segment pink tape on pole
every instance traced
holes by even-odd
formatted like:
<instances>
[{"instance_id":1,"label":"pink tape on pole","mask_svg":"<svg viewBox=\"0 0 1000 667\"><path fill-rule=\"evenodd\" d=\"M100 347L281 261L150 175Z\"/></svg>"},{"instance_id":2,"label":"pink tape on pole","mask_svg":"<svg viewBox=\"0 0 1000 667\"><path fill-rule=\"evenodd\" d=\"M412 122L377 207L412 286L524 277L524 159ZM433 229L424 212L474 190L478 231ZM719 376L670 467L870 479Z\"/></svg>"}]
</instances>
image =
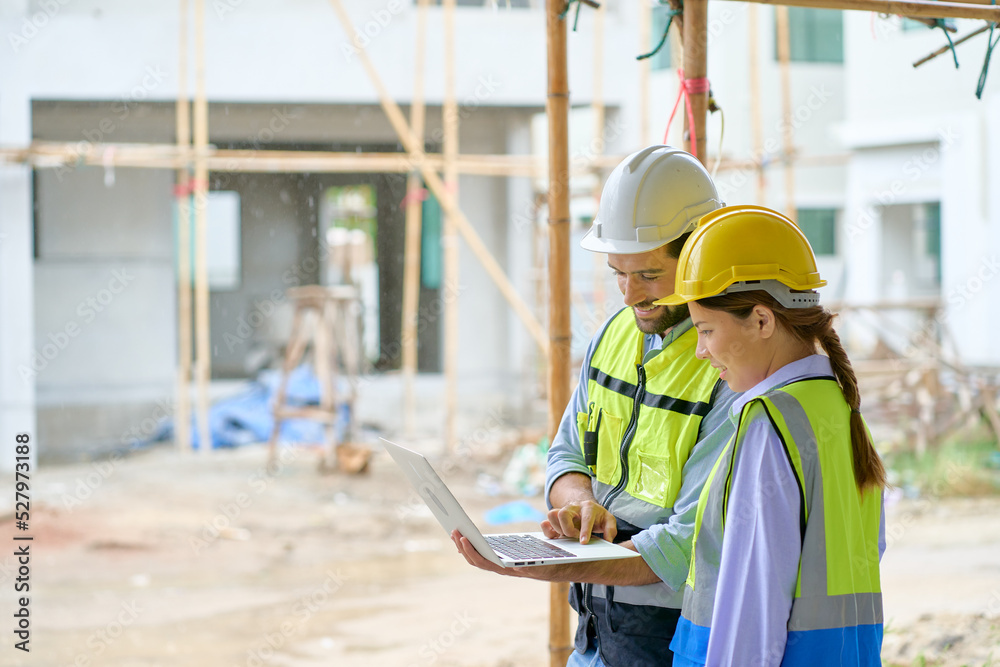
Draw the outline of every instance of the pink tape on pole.
<instances>
[{"instance_id":1,"label":"pink tape on pole","mask_svg":"<svg viewBox=\"0 0 1000 667\"><path fill-rule=\"evenodd\" d=\"M680 85L677 98L666 127L663 143L666 145L670 127L682 98L685 100L685 105L689 122L689 132L692 139L690 142L692 154L697 158L697 130L693 115L690 96L694 94L704 94L709 92L710 88L709 80L705 78L685 78L683 69L678 69L678 74L680 81Z\"/></svg>"}]
</instances>

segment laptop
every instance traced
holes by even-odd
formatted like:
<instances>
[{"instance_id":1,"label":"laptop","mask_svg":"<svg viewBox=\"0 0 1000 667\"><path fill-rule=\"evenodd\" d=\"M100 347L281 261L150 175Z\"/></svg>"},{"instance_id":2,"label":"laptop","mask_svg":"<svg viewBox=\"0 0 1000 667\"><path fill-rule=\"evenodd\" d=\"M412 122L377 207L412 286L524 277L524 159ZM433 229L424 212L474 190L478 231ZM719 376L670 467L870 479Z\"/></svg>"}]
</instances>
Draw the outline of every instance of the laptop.
<instances>
[{"instance_id":1,"label":"laptop","mask_svg":"<svg viewBox=\"0 0 1000 667\"><path fill-rule=\"evenodd\" d=\"M593 536L588 544L580 544L578 540L570 538L548 539L540 532L483 535L423 455L381 438L385 447L414 488L449 535L457 528L484 558L503 567L516 567L594 561L638 557L637 552Z\"/></svg>"}]
</instances>

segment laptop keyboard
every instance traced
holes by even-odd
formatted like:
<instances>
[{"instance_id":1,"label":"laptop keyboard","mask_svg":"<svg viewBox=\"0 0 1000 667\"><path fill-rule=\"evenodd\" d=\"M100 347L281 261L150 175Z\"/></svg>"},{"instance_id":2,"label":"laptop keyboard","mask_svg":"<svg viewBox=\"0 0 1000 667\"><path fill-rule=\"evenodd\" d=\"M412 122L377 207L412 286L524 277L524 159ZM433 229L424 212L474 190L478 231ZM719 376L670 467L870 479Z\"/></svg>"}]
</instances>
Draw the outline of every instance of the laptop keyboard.
<instances>
[{"instance_id":1,"label":"laptop keyboard","mask_svg":"<svg viewBox=\"0 0 1000 667\"><path fill-rule=\"evenodd\" d=\"M542 558L554 558L573 557L573 554L552 544L539 539L531 535L521 535L510 534L506 535L488 535L484 536L491 547L503 555L516 560Z\"/></svg>"}]
</instances>

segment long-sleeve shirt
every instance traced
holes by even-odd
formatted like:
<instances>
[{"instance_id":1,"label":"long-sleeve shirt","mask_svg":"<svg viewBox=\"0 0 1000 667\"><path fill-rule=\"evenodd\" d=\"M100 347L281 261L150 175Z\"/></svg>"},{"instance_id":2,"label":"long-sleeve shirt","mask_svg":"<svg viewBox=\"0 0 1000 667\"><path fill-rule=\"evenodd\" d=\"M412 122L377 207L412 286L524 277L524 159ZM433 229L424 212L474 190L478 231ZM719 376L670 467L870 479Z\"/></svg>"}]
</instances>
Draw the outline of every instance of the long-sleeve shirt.
<instances>
[{"instance_id":1,"label":"long-sleeve shirt","mask_svg":"<svg viewBox=\"0 0 1000 667\"><path fill-rule=\"evenodd\" d=\"M768 420L750 422L746 429L745 445L739 449L730 494L731 504L722 546L721 561L707 654L706 665L758 665L765 667L781 665L787 637L787 624L794 597L801 551L801 538L799 521L800 491L778 436ZM730 416L735 426L743 407L750 401L768 391L808 377L833 376L829 358L819 355L813 355L783 367L754 387L740 395L732 405ZM885 550L884 510L879 533L879 557ZM691 662L675 659L675 664L686 665Z\"/></svg>"},{"instance_id":2,"label":"long-sleeve shirt","mask_svg":"<svg viewBox=\"0 0 1000 667\"><path fill-rule=\"evenodd\" d=\"M689 566L696 510L701 489L716 460L734 433L734 426L729 419L729 409L736 396L721 379L715 387L710 411L701 421L698 443L693 447L683 468L683 481L668 519L639 532L632 539L633 545L656 575L673 591L669 606L680 607ZM579 383L564 413L548 456L546 476L546 498L548 502L551 485L562 475L572 472L590 475L590 469L585 465L576 422L576 413L588 411L588 370L603 329L590 342L582 366ZM663 338L653 333L645 336L645 361L649 360L693 326L688 319L677 325Z\"/></svg>"}]
</instances>

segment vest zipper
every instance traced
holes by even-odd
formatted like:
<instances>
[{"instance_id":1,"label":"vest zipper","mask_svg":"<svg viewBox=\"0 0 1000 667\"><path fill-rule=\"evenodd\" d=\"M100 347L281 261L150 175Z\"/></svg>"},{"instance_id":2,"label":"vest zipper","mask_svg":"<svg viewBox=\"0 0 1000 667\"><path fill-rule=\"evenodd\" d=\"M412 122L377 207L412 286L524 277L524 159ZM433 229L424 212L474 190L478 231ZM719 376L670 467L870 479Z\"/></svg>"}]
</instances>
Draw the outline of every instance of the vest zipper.
<instances>
[{"instance_id":1,"label":"vest zipper","mask_svg":"<svg viewBox=\"0 0 1000 667\"><path fill-rule=\"evenodd\" d=\"M619 453L622 475L618 483L608 494L605 506L610 510L613 502L624 489L628 482L628 469L627 465L629 449L637 428L639 412L644 396L646 378L643 364L636 364L638 378L637 389L634 399L631 417L622 440Z\"/></svg>"}]
</instances>

